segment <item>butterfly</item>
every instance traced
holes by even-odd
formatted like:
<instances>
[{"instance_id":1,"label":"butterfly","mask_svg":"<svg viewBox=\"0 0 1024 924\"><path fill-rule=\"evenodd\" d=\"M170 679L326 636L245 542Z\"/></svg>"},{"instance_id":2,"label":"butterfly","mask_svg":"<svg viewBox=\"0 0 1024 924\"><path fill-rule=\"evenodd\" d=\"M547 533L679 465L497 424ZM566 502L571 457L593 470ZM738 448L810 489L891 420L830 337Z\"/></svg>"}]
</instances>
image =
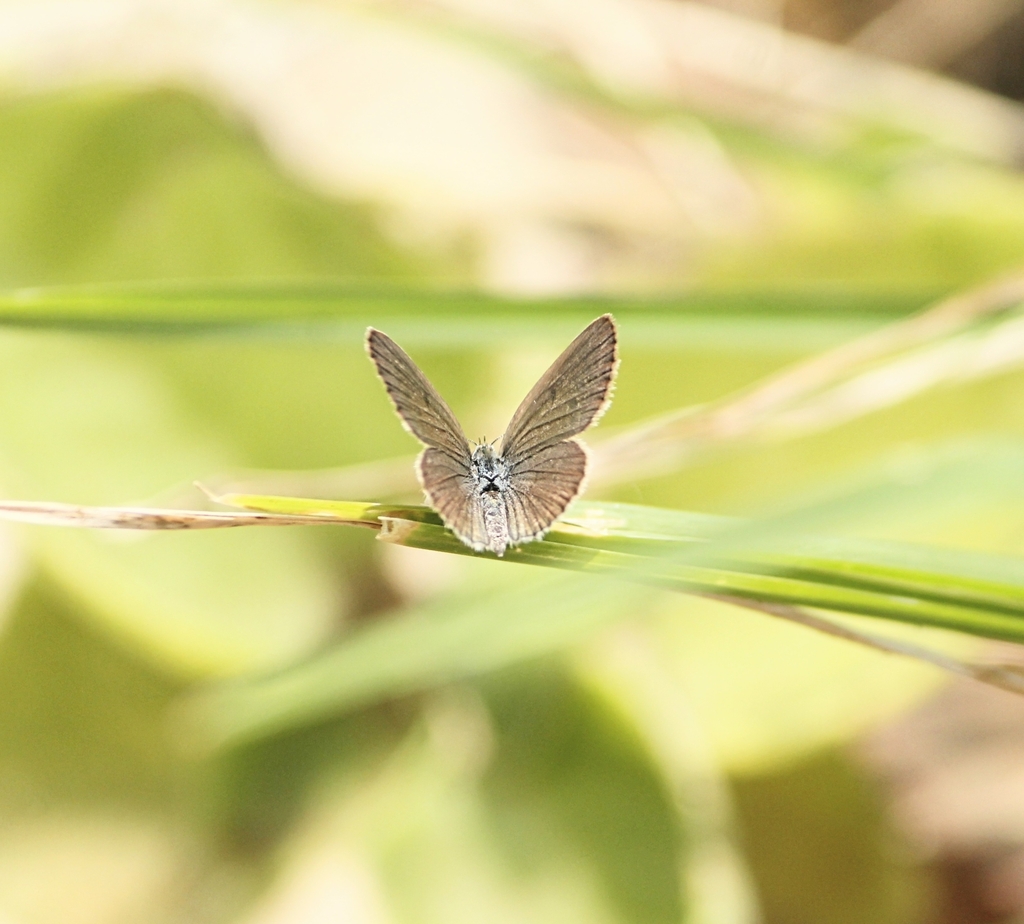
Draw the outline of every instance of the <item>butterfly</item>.
<instances>
[{"instance_id":1,"label":"butterfly","mask_svg":"<svg viewBox=\"0 0 1024 924\"><path fill-rule=\"evenodd\" d=\"M406 352L386 334L369 327L365 346L405 427L426 446L416 461L416 473L430 505L437 511L446 526L466 545L478 551L488 550L500 557L510 547L541 538L582 491L588 464L587 450L574 437L592 425L608 407L618 362L616 324L608 313L596 319L581 332L548 369L518 407L498 445L482 442L472 447L450 408Z\"/></svg>"}]
</instances>

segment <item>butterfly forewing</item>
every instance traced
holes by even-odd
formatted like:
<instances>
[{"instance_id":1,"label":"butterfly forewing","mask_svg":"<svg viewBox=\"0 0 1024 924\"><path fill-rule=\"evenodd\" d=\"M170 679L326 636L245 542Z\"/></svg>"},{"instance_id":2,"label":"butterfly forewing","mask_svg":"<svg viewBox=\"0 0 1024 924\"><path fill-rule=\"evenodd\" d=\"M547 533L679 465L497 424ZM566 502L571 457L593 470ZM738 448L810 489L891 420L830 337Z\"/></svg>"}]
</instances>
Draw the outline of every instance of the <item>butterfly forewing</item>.
<instances>
[{"instance_id":1,"label":"butterfly forewing","mask_svg":"<svg viewBox=\"0 0 1024 924\"><path fill-rule=\"evenodd\" d=\"M587 429L600 415L607 406L617 365L617 341L615 324L610 315L604 315L593 322L572 342L545 373L517 409L502 439L501 455L512 464L528 458L537 451L568 439Z\"/></svg>"},{"instance_id":2,"label":"butterfly forewing","mask_svg":"<svg viewBox=\"0 0 1024 924\"><path fill-rule=\"evenodd\" d=\"M471 474L471 453L468 441L450 409L410 357L389 336L371 328L366 335L367 350L401 419L409 430L427 447L417 459L417 474L429 502L462 541L476 549L482 549L486 542L478 500L475 496Z\"/></svg>"},{"instance_id":3,"label":"butterfly forewing","mask_svg":"<svg viewBox=\"0 0 1024 924\"><path fill-rule=\"evenodd\" d=\"M366 342L367 350L400 417L406 426L421 442L442 452L454 462L462 465L464 474L468 473L471 455L469 444L455 416L442 398L404 350L388 336L370 327L367 333Z\"/></svg>"}]
</instances>

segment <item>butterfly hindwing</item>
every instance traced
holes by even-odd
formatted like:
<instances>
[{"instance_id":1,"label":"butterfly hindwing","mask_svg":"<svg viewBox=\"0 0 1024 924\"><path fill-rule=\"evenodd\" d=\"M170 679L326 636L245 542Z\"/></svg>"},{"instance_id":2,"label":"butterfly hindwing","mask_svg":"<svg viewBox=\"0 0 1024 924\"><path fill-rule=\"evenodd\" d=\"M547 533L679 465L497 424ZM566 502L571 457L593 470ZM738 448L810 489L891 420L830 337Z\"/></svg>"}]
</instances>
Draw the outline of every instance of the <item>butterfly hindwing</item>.
<instances>
[{"instance_id":1,"label":"butterfly hindwing","mask_svg":"<svg viewBox=\"0 0 1024 924\"><path fill-rule=\"evenodd\" d=\"M569 439L544 448L512 465L506 503L509 539L512 545L538 538L543 535L581 492L587 468L587 455L585 449L576 441Z\"/></svg>"},{"instance_id":2,"label":"butterfly hindwing","mask_svg":"<svg viewBox=\"0 0 1024 924\"><path fill-rule=\"evenodd\" d=\"M478 550L485 546L486 538L480 501L475 495L472 479L468 467L459 464L442 451L434 448L426 448L417 459L417 474L430 504L439 514L446 525L466 544Z\"/></svg>"}]
</instances>

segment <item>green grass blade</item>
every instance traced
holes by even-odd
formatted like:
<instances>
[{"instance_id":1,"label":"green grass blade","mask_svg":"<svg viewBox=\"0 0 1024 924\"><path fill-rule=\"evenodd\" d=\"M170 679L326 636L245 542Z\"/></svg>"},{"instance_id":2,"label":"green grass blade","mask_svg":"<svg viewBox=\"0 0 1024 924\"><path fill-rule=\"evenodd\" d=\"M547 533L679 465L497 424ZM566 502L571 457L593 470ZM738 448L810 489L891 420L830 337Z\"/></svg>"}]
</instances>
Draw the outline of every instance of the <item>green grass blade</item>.
<instances>
[{"instance_id":1,"label":"green grass blade","mask_svg":"<svg viewBox=\"0 0 1024 924\"><path fill-rule=\"evenodd\" d=\"M294 669L255 681L224 684L183 702L178 718L184 737L201 748L224 746L272 734L387 698L417 693L444 683L475 676L527 658L535 657L560 649L621 616L624 605L642 605L636 587L617 582L559 578L534 581L497 593L490 589L408 609L398 617L357 632L322 655Z\"/></svg>"},{"instance_id":2,"label":"green grass blade","mask_svg":"<svg viewBox=\"0 0 1024 924\"><path fill-rule=\"evenodd\" d=\"M493 343L496 334L513 339L529 338L539 331L571 333L582 323L605 311L634 322L638 335L661 343L666 330L694 330L743 337L755 345L770 327L780 335L804 328L816 330L828 340L837 340L915 311L937 294L933 291L859 291L847 289L702 291L678 296L513 299L479 293L326 282L211 284L181 282L20 290L0 294L0 325L119 333L168 334L233 333L347 339L361 337L367 324L389 325L389 331L411 343Z\"/></svg>"},{"instance_id":3,"label":"green grass blade","mask_svg":"<svg viewBox=\"0 0 1024 924\"><path fill-rule=\"evenodd\" d=\"M610 502L577 502L563 521L542 540L509 550L502 561L580 573L564 582L531 579L504 590L445 599L358 630L320 657L273 677L213 688L183 706L189 734L209 747L251 739L389 697L417 692L571 644L613 619L647 612L647 597L637 595L637 584L761 605L820 609L965 632L978 636L1024 642L1024 562L1011 557L931 548L903 543L802 535L739 519ZM278 497L235 496L220 498L247 509L330 518L334 516L380 527L382 539L412 547L465 556L476 555L446 530L428 507L359 504Z\"/></svg>"},{"instance_id":4,"label":"green grass blade","mask_svg":"<svg viewBox=\"0 0 1024 924\"><path fill-rule=\"evenodd\" d=\"M945 551L895 543L869 543L859 540L770 536L763 526L730 519L626 504L577 502L563 526L556 527L544 539L508 550L503 561L606 575L682 592L729 595L762 601L820 608L960 631L1010 641L1024 641L1024 563L1006 557ZM382 526L381 539L412 547L463 555L476 555L443 527L429 508L365 504L361 515L367 524L377 520ZM234 496L222 499L245 508L277 513L353 516L353 506L347 503L254 496Z\"/></svg>"}]
</instances>

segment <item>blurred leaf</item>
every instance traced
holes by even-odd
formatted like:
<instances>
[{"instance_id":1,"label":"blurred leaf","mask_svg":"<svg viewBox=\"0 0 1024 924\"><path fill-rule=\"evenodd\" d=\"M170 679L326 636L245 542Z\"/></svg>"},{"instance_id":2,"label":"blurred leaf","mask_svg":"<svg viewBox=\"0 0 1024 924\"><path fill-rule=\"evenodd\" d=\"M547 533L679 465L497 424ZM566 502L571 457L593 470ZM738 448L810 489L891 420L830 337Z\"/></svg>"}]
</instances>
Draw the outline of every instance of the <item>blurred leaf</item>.
<instances>
[{"instance_id":1,"label":"blurred leaf","mask_svg":"<svg viewBox=\"0 0 1024 924\"><path fill-rule=\"evenodd\" d=\"M950 676L917 659L881 655L877 651L748 610L701 598L665 595L642 622L614 628L607 639L600 635L573 655L590 677L592 669L603 667L602 657L612 657L618 632L635 632L654 653L664 675L663 686L669 686L693 713L692 722L685 708L664 719L675 738L687 741L697 734L715 767L729 774L759 774L789 764L823 748L838 747L913 706L947 681ZM906 639L961 658L978 651L978 640L889 623L884 630L887 637ZM664 715L665 695L658 699L647 697L635 707L642 721ZM855 630L869 630L867 619L852 622ZM601 688L617 683L619 674L613 672ZM631 686L625 693L640 695Z\"/></svg>"},{"instance_id":2,"label":"blurred leaf","mask_svg":"<svg viewBox=\"0 0 1024 924\"><path fill-rule=\"evenodd\" d=\"M426 266L384 239L374 208L354 203L329 203L280 174L250 130L198 96L175 90L155 90L148 92L96 91L8 100L0 108L0 284L10 285L199 276L260 278L311 273L371 278L419 278Z\"/></svg>"},{"instance_id":3,"label":"blurred leaf","mask_svg":"<svg viewBox=\"0 0 1024 924\"><path fill-rule=\"evenodd\" d=\"M651 619L609 629L571 656L570 662L577 677L631 727L642 740L673 801L687 833L679 875L692 921L704 924L726 921L736 924L753 924L760 919L758 903L743 855L733 811L732 798L724 773L733 768L713 749L693 695L676 674L676 654L655 635ZM729 617L730 608L719 607L719 615ZM776 691L761 690L762 696ZM703 603L689 599L688 605Z\"/></svg>"},{"instance_id":4,"label":"blurred leaf","mask_svg":"<svg viewBox=\"0 0 1024 924\"><path fill-rule=\"evenodd\" d=\"M255 864L253 890L264 888L265 870L259 869L269 854L281 848L326 787L332 787L338 779L362 779L379 771L421 716L413 704L362 710L221 753L212 760L186 763L200 777L196 793L202 795L203 821L213 849L229 862L242 855ZM166 733L166 722L159 723L160 730Z\"/></svg>"},{"instance_id":5,"label":"blurred leaf","mask_svg":"<svg viewBox=\"0 0 1024 924\"><path fill-rule=\"evenodd\" d=\"M611 575L658 587L807 606L963 631L979 636L1024 640L1024 566L1019 559L897 544L827 537L821 540L794 535L791 523L746 524L721 518L619 504L577 502L564 523L541 540L508 551L503 561ZM262 735L366 702L427 688L564 646L621 614L637 611L637 602L624 587L591 581L530 585L496 595L493 590L424 606L355 633L336 648L303 666L273 677L211 691L191 704L192 716L208 743ZM474 554L442 527L428 508L410 508L397 520L398 509L365 506L362 516L368 523L380 517L386 537L403 545L464 555ZM261 509L326 516L334 509L352 519L355 505L282 498L233 498L234 502Z\"/></svg>"},{"instance_id":6,"label":"blurred leaf","mask_svg":"<svg viewBox=\"0 0 1024 924\"><path fill-rule=\"evenodd\" d=\"M737 778L733 785L753 876L757 882L766 921L812 920L821 924L851 924L862 921L892 924L930 920L925 876L909 862L909 848L890 827L877 782L870 779L840 752L825 751L771 773Z\"/></svg>"},{"instance_id":7,"label":"blurred leaf","mask_svg":"<svg viewBox=\"0 0 1024 924\"><path fill-rule=\"evenodd\" d=\"M297 533L257 531L236 537L179 537L164 535L126 542L124 535L37 529L29 538L40 563L62 586L88 604L87 610L106 628L178 672L223 674L284 663L321 639L338 611L340 594L305 537ZM6 492L23 496L110 500L148 496L170 484L190 480L195 472L223 467L229 458L228 449L178 411L172 390L124 345L9 333L0 338L0 476Z\"/></svg>"},{"instance_id":8,"label":"blurred leaf","mask_svg":"<svg viewBox=\"0 0 1024 924\"><path fill-rule=\"evenodd\" d=\"M380 767L340 781L324 794L305 828L285 852L283 875L253 920L289 918L312 906L342 918L354 914L391 924L468 924L482 920L512 924L519 921L591 924L658 924L685 920L678 873L686 833L643 748L624 722L553 664L494 676L481 690L457 689L426 702L423 718L394 755ZM332 870L328 878L315 875L321 869Z\"/></svg>"},{"instance_id":9,"label":"blurred leaf","mask_svg":"<svg viewBox=\"0 0 1024 924\"><path fill-rule=\"evenodd\" d=\"M594 868L609 903L617 912L617 920L676 923L684 916L682 876L689 832L631 725L569 675L547 663L500 673L482 683L483 699L493 720L496 750L482 784L498 836L514 867L542 876L545 864L539 859L546 845L559 845L561 851L581 854Z\"/></svg>"},{"instance_id":10,"label":"blurred leaf","mask_svg":"<svg viewBox=\"0 0 1024 924\"><path fill-rule=\"evenodd\" d=\"M750 524L718 517L623 504L580 501L543 540L508 549L505 561L619 576L670 589L723 594L878 616L1016 640L1024 639L1024 563L1018 559L888 543L878 544L846 539L799 539L792 535L793 526L780 523ZM366 523L381 522L382 538L402 545L466 555L476 555L443 527L429 508L364 505L361 519ZM334 508L346 523L357 517L358 505L302 499L233 496L223 500L252 509L330 517Z\"/></svg>"},{"instance_id":11,"label":"blurred leaf","mask_svg":"<svg viewBox=\"0 0 1024 924\"><path fill-rule=\"evenodd\" d=\"M160 719L179 686L128 651L109 644L81 623L74 604L48 582L36 580L27 587L0 642L0 694L5 705L0 717L0 803L6 823L34 806L115 805L121 813L133 810L158 811L173 801L177 757L169 750Z\"/></svg>"},{"instance_id":12,"label":"blurred leaf","mask_svg":"<svg viewBox=\"0 0 1024 924\"><path fill-rule=\"evenodd\" d=\"M256 739L385 699L415 693L562 649L600 626L620 617L624 607L637 601L637 588L602 580L554 579L548 576L519 581L517 585L456 594L435 603L406 608L398 616L354 633L346 642L292 670L272 677L215 688L184 705L177 729L185 746L199 749Z\"/></svg>"}]
</instances>

